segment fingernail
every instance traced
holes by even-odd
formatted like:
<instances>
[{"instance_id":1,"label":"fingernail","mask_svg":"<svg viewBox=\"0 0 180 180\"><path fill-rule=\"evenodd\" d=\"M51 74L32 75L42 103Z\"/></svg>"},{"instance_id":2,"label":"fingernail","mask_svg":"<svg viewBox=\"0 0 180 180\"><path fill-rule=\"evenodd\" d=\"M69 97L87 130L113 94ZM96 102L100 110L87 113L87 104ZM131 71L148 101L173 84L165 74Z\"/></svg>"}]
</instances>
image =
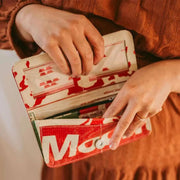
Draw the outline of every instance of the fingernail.
<instances>
[{"instance_id":1,"label":"fingernail","mask_svg":"<svg viewBox=\"0 0 180 180\"><path fill-rule=\"evenodd\" d=\"M132 135L130 133L129 133L124 136L128 138Z\"/></svg>"},{"instance_id":2,"label":"fingernail","mask_svg":"<svg viewBox=\"0 0 180 180\"><path fill-rule=\"evenodd\" d=\"M107 112L105 112L103 116L103 118L108 118L109 117L109 113Z\"/></svg>"},{"instance_id":3,"label":"fingernail","mask_svg":"<svg viewBox=\"0 0 180 180\"><path fill-rule=\"evenodd\" d=\"M69 72L64 73L67 75L71 75L71 73Z\"/></svg>"},{"instance_id":4,"label":"fingernail","mask_svg":"<svg viewBox=\"0 0 180 180\"><path fill-rule=\"evenodd\" d=\"M115 143L110 143L109 146L110 149L115 150L117 148L117 144Z\"/></svg>"},{"instance_id":5,"label":"fingernail","mask_svg":"<svg viewBox=\"0 0 180 180\"><path fill-rule=\"evenodd\" d=\"M63 74L70 75L70 72L69 71L61 70L61 71Z\"/></svg>"},{"instance_id":6,"label":"fingernail","mask_svg":"<svg viewBox=\"0 0 180 180\"><path fill-rule=\"evenodd\" d=\"M101 117L104 118L108 118L108 115L105 114Z\"/></svg>"},{"instance_id":7,"label":"fingernail","mask_svg":"<svg viewBox=\"0 0 180 180\"><path fill-rule=\"evenodd\" d=\"M97 65L98 63L98 61L96 61L95 60L94 65Z\"/></svg>"},{"instance_id":8,"label":"fingernail","mask_svg":"<svg viewBox=\"0 0 180 180\"><path fill-rule=\"evenodd\" d=\"M79 78L81 76L77 75L72 75L72 78Z\"/></svg>"}]
</instances>

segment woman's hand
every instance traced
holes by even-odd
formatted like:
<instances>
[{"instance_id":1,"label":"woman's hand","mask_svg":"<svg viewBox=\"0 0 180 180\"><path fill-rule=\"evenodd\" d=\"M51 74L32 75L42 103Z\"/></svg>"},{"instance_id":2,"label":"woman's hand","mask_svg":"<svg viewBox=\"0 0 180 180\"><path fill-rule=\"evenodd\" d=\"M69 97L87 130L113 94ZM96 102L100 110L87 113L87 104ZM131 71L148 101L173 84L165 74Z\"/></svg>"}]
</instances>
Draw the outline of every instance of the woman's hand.
<instances>
[{"instance_id":1,"label":"woman's hand","mask_svg":"<svg viewBox=\"0 0 180 180\"><path fill-rule=\"evenodd\" d=\"M154 116L156 114L162 109L162 106L165 101L170 93L170 92L180 90L177 86L177 78L179 78L180 71L179 70L180 61L172 60L167 61L163 61L149 65L140 69L134 73L121 89L113 102L107 110L104 115L104 117L112 117L124 110L124 111L118 123L110 140L110 149L116 149L123 135L129 136L133 134L136 129L140 127L145 123L143 119Z\"/></svg>"},{"instance_id":2,"label":"woman's hand","mask_svg":"<svg viewBox=\"0 0 180 180\"><path fill-rule=\"evenodd\" d=\"M104 42L102 37L95 27L93 26L85 16L81 15L73 14L68 12L45 6L41 5L32 4L24 7L18 13L15 21L17 29L22 38L26 41L31 42L35 41L54 61L59 67L62 72L68 74L72 73L74 76L78 76L81 74L87 74L91 71L93 64L97 64L104 56Z\"/></svg>"}]
</instances>

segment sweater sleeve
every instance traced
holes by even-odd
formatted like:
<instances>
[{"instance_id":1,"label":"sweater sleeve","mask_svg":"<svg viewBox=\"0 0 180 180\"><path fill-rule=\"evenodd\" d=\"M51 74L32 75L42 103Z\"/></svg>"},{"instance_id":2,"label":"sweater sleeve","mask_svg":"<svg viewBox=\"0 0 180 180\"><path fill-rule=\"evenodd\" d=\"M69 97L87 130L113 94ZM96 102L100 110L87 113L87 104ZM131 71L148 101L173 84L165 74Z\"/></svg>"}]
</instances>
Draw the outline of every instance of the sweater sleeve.
<instances>
[{"instance_id":1,"label":"sweater sleeve","mask_svg":"<svg viewBox=\"0 0 180 180\"><path fill-rule=\"evenodd\" d=\"M16 32L15 27L15 17L18 11L25 6L31 4L39 4L40 2L40 0L1 0L0 3L0 49L14 49L18 55L22 58L28 57L38 53L39 51L40 53L40 48L34 43L28 43L21 40Z\"/></svg>"}]
</instances>

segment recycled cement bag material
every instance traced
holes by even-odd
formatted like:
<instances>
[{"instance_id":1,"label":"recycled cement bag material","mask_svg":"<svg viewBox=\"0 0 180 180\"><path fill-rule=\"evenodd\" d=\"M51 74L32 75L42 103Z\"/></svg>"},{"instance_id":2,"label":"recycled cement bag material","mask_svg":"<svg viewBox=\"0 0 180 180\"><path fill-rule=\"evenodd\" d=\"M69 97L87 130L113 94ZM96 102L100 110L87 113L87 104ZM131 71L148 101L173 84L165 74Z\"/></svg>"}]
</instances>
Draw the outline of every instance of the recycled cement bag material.
<instances>
[{"instance_id":1,"label":"recycled cement bag material","mask_svg":"<svg viewBox=\"0 0 180 180\"><path fill-rule=\"evenodd\" d=\"M98 65L94 66L89 75L77 78L73 78L67 75L62 74L54 62L49 57L47 54L43 54L24 59L15 64L12 71L26 108L31 121L43 156L46 164L50 167L58 167L102 152L109 149L109 140L116 125L120 117L102 118L101 117L109 105L109 99L113 99L128 78L137 70L137 66L132 35L127 31L118 31L104 36L105 48L105 53L104 57ZM150 120L147 119L146 124L140 128L129 138L123 137L119 145L131 142L148 134L151 132L151 127Z\"/></svg>"}]
</instances>

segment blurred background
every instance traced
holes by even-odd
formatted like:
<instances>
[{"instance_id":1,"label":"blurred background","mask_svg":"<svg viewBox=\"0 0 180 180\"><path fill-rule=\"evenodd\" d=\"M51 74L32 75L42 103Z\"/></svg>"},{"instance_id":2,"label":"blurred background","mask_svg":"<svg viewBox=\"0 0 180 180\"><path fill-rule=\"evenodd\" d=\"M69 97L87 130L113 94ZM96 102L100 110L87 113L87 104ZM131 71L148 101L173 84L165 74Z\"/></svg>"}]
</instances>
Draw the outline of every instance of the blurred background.
<instances>
[{"instance_id":1,"label":"blurred background","mask_svg":"<svg viewBox=\"0 0 180 180\"><path fill-rule=\"evenodd\" d=\"M15 82L11 72L11 69L14 63L19 60L14 51L0 50L0 180L40 180L41 174L42 162L42 158L30 121L28 117L24 106Z\"/></svg>"}]
</instances>

